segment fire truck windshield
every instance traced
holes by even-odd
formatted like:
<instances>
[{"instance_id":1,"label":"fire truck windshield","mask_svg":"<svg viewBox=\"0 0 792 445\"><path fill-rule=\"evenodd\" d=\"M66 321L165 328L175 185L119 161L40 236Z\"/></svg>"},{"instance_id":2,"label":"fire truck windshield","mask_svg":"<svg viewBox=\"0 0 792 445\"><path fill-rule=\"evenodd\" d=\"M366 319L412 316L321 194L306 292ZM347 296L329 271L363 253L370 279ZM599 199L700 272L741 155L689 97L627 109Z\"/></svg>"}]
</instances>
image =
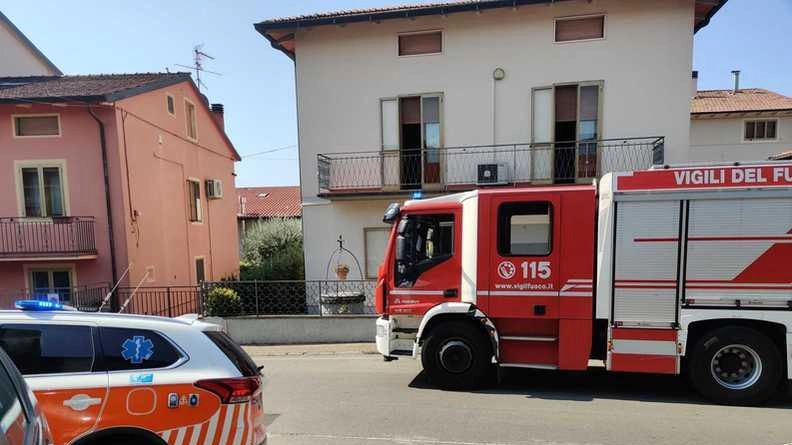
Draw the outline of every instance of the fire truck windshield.
<instances>
[{"instance_id":1,"label":"fire truck windshield","mask_svg":"<svg viewBox=\"0 0 792 445\"><path fill-rule=\"evenodd\" d=\"M395 274L397 287L411 287L419 276L425 271L438 264L442 263L453 255L453 234L454 216L449 214L439 215L406 215L400 220L397 232L396 249L396 267Z\"/></svg>"}]
</instances>

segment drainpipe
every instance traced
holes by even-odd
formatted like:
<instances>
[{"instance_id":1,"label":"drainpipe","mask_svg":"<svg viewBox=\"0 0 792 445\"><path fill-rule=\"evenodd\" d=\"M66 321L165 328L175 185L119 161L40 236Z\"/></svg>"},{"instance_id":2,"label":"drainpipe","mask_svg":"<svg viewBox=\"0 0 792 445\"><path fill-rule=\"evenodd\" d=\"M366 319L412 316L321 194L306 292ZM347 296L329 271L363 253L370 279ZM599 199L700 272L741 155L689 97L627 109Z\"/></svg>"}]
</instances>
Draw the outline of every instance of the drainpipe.
<instances>
[{"instance_id":1,"label":"drainpipe","mask_svg":"<svg viewBox=\"0 0 792 445\"><path fill-rule=\"evenodd\" d=\"M100 144L102 157L103 175L106 210L106 215L108 222L109 245L111 261L111 270L113 286L117 285L117 270L115 246L114 235L113 220L109 182L109 173L105 127L103 123L94 113L92 109L88 106L87 111L98 124ZM115 294L111 301L111 312L118 312L118 300Z\"/></svg>"}]
</instances>

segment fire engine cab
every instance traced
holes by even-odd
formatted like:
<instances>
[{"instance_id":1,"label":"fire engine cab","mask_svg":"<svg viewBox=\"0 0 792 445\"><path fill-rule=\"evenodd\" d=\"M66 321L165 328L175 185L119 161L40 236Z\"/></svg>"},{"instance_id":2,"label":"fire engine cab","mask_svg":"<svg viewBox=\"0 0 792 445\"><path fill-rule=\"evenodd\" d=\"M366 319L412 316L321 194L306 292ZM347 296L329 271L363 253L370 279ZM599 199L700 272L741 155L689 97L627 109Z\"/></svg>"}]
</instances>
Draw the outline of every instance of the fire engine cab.
<instances>
[{"instance_id":1,"label":"fire engine cab","mask_svg":"<svg viewBox=\"0 0 792 445\"><path fill-rule=\"evenodd\" d=\"M425 371L434 383L449 390L478 386L495 367L586 370L590 360L602 360L608 371L672 374L686 373L697 390L715 402L752 405L768 399L792 374L792 163L760 163L723 166L656 167L649 170L605 175L598 184L479 190L390 205L383 221L394 224L376 286L378 351L387 359L420 354Z\"/></svg>"}]
</instances>

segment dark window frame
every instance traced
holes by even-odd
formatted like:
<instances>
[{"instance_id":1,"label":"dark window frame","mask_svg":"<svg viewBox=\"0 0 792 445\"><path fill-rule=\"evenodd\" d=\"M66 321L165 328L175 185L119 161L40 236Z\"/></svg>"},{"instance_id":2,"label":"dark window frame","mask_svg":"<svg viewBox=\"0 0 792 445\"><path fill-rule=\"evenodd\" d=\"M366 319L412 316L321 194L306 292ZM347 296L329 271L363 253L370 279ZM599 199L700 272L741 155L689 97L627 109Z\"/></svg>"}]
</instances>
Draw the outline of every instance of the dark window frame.
<instances>
[{"instance_id":1,"label":"dark window frame","mask_svg":"<svg viewBox=\"0 0 792 445\"><path fill-rule=\"evenodd\" d=\"M201 195L201 181L187 178L189 215L188 216L190 222L202 222Z\"/></svg>"},{"instance_id":2,"label":"dark window frame","mask_svg":"<svg viewBox=\"0 0 792 445\"><path fill-rule=\"evenodd\" d=\"M175 97L171 94L167 93L166 96L166 109L168 113L172 116L175 116Z\"/></svg>"},{"instance_id":3,"label":"dark window frame","mask_svg":"<svg viewBox=\"0 0 792 445\"><path fill-rule=\"evenodd\" d=\"M744 120L743 129L743 140L747 142L772 142L778 140L778 132L779 120L772 118L770 119L748 119ZM757 134L758 124L762 124L762 136L758 138ZM772 128L772 137L768 137L768 129ZM750 129L750 138L749 135L749 127Z\"/></svg>"},{"instance_id":4,"label":"dark window frame","mask_svg":"<svg viewBox=\"0 0 792 445\"><path fill-rule=\"evenodd\" d=\"M60 113L46 113L44 114L18 115L13 115L13 126L12 130L14 138L43 138L62 137L62 126ZM42 134L26 135L21 133L20 128L20 121L26 119L49 118L54 118L56 119L57 127L57 133L51 134Z\"/></svg>"},{"instance_id":5,"label":"dark window frame","mask_svg":"<svg viewBox=\"0 0 792 445\"><path fill-rule=\"evenodd\" d=\"M88 370L73 371L51 372L42 373L40 372L23 374L26 376L45 376L68 375L77 375L88 374L96 372L97 366L101 359L100 353L98 347L101 346L96 343L95 326L84 324L70 324L48 323L16 323L12 321L7 323L0 324L0 330L8 328L24 330L26 327L30 330L52 327L83 328L88 330L88 336L90 339L91 345L90 349L92 354L91 363ZM46 363L49 361L42 358L41 362ZM18 368L19 366L15 361L15 364ZM8 352L7 348L3 349Z\"/></svg>"},{"instance_id":6,"label":"dark window frame","mask_svg":"<svg viewBox=\"0 0 792 445\"><path fill-rule=\"evenodd\" d=\"M554 226L555 216L554 217L555 210L552 202L545 200L536 200L534 201L511 201L500 203L498 206L496 224L496 242L498 255L502 257L547 257L553 254L554 246L554 238L555 230ZM518 210L524 206L542 204L547 205L547 214L549 218L549 231L547 252L542 254L517 254L511 253L511 217L519 215L542 215L538 213L522 213ZM506 213L508 207L512 207L516 210Z\"/></svg>"},{"instance_id":7,"label":"dark window frame","mask_svg":"<svg viewBox=\"0 0 792 445\"><path fill-rule=\"evenodd\" d=\"M159 331L152 329L129 327L99 326L95 328L94 340L95 357L94 372L106 372L111 373L159 371L174 369L186 363L189 359L189 355L165 334ZM143 331L158 336L164 343L169 345L178 356L176 360L168 365L156 367L145 367L126 369L109 369L103 343L102 334L102 330L122 330Z\"/></svg>"}]
</instances>

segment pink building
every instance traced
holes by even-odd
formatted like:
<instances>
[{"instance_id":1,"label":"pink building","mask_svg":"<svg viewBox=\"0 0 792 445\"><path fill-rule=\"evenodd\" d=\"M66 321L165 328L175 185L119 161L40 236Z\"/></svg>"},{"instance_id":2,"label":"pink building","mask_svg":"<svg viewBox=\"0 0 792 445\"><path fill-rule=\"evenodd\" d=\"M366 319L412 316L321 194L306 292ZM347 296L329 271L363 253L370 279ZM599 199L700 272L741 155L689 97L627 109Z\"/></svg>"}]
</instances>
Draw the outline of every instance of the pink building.
<instances>
[{"instance_id":1,"label":"pink building","mask_svg":"<svg viewBox=\"0 0 792 445\"><path fill-rule=\"evenodd\" d=\"M237 201L234 184L234 162L240 158L224 131L222 105L209 105L187 73L20 77L0 77L0 185L6 191L0 195L0 295L12 296L26 291L36 293L57 293L68 300L76 289L104 286L120 280L123 286L193 285L204 280L217 280L238 273Z\"/></svg>"}]
</instances>

